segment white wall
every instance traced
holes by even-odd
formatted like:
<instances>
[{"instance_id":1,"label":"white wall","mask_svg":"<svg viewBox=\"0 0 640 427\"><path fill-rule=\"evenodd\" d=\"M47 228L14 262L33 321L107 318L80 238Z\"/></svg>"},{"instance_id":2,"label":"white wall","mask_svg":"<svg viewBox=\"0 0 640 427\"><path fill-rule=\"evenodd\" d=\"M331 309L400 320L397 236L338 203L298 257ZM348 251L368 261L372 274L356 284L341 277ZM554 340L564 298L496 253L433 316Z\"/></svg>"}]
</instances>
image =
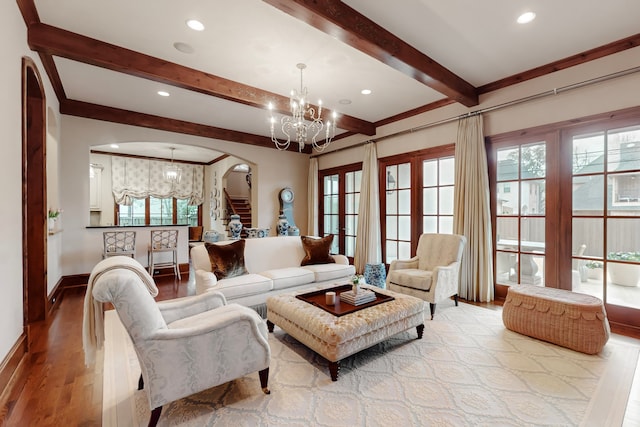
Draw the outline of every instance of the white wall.
<instances>
[{"instance_id":1,"label":"white wall","mask_svg":"<svg viewBox=\"0 0 640 427\"><path fill-rule=\"evenodd\" d=\"M0 233L3 243L0 247L0 271L2 271L0 308L0 362L4 359L23 331L22 218L22 141L21 64L23 56L29 56L37 65L42 76L48 106L47 111L59 111L58 103L37 55L28 49L26 27L15 1L0 2L0 34L2 38L2 49L0 53L0 142L1 146L0 167L3 178L0 182L0 191L2 195L0 206ZM58 278L54 273L49 276L48 282L56 282ZM51 192L58 193L54 183ZM53 170L49 172L56 175L58 170ZM60 123L57 116L56 123ZM59 134L52 137L59 138Z\"/></svg>"}]
</instances>

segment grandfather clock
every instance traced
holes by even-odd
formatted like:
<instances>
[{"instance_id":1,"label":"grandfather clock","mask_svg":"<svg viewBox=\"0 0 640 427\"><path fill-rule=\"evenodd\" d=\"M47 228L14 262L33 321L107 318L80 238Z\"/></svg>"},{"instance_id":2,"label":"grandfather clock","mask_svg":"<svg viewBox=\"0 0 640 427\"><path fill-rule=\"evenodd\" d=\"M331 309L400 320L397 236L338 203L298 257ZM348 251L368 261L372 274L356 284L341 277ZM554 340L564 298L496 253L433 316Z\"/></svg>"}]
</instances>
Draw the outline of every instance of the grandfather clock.
<instances>
[{"instance_id":1,"label":"grandfather clock","mask_svg":"<svg viewBox=\"0 0 640 427\"><path fill-rule=\"evenodd\" d=\"M294 194L293 190L289 187L285 187L279 192L279 196L280 210L281 214L285 215L289 225L289 235L299 235L299 230L295 224L293 214L293 208Z\"/></svg>"}]
</instances>

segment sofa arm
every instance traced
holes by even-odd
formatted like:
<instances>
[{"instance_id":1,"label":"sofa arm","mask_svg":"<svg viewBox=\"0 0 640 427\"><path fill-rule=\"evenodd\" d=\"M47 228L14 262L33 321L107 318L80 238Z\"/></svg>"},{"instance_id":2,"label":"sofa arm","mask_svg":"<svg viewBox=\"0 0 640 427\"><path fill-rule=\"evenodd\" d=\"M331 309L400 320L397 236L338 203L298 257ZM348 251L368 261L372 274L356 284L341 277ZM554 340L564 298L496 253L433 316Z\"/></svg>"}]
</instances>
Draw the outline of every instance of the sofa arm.
<instances>
[{"instance_id":1,"label":"sofa arm","mask_svg":"<svg viewBox=\"0 0 640 427\"><path fill-rule=\"evenodd\" d=\"M334 259L336 264L338 264L349 265L349 261L347 257L345 255L339 254L333 254L335 255L331 255Z\"/></svg>"},{"instance_id":2,"label":"sofa arm","mask_svg":"<svg viewBox=\"0 0 640 427\"><path fill-rule=\"evenodd\" d=\"M460 263L456 261L446 266L435 267L432 274L432 292L433 290L435 300L438 301L459 293L459 285Z\"/></svg>"},{"instance_id":3,"label":"sofa arm","mask_svg":"<svg viewBox=\"0 0 640 427\"><path fill-rule=\"evenodd\" d=\"M207 292L202 294L193 296L189 296L161 302L157 303L165 322L168 324L184 318L193 316L200 313L224 306L226 305L226 299L222 293L218 292Z\"/></svg>"},{"instance_id":4,"label":"sofa arm","mask_svg":"<svg viewBox=\"0 0 640 427\"><path fill-rule=\"evenodd\" d=\"M203 270L195 270L195 280L196 294L201 294L205 293L210 289L216 287L217 283L217 279L215 275L211 272Z\"/></svg>"},{"instance_id":5,"label":"sofa arm","mask_svg":"<svg viewBox=\"0 0 640 427\"><path fill-rule=\"evenodd\" d=\"M406 260L393 260L390 265L389 272L393 270L404 269L413 269L418 268L419 258L416 256Z\"/></svg>"}]
</instances>

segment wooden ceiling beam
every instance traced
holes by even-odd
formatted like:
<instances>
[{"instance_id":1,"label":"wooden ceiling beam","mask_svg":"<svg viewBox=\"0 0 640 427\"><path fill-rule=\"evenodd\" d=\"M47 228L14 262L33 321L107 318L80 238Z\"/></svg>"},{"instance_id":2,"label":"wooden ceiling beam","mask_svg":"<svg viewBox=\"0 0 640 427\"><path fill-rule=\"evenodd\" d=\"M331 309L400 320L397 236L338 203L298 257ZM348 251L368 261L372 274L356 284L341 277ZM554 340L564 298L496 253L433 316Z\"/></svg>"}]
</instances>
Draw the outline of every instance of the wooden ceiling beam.
<instances>
[{"instance_id":1,"label":"wooden ceiling beam","mask_svg":"<svg viewBox=\"0 0 640 427\"><path fill-rule=\"evenodd\" d=\"M259 108L266 109L270 101L274 106L274 110L282 114L290 114L290 98L230 80L147 55L41 23L33 23L28 30L28 42L31 49L51 55L58 56L96 66L159 82ZM338 115L337 126L342 129L370 136L375 134L375 124L347 115ZM323 116L332 112L324 109Z\"/></svg>"},{"instance_id":2,"label":"wooden ceiling beam","mask_svg":"<svg viewBox=\"0 0 640 427\"><path fill-rule=\"evenodd\" d=\"M277 149L269 137L236 131L174 119L89 103L75 100L66 99L60 103L60 113L73 116L154 129L226 141L247 144L266 148ZM298 152L298 144L292 144L286 151ZM302 153L311 154L311 146L307 145Z\"/></svg>"},{"instance_id":3,"label":"wooden ceiling beam","mask_svg":"<svg viewBox=\"0 0 640 427\"><path fill-rule=\"evenodd\" d=\"M441 93L454 100L468 107L479 105L478 91L475 87L429 57L339 0L262 0L267 3L292 16L326 33Z\"/></svg>"}]
</instances>

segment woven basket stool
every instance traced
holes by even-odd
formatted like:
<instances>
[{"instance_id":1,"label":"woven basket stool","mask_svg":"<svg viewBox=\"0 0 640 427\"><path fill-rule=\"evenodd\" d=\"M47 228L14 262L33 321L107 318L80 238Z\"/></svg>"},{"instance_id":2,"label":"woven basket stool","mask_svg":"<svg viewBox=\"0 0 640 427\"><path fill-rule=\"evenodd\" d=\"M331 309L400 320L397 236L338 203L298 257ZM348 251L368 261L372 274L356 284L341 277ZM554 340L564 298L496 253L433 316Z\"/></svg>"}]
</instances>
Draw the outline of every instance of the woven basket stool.
<instances>
[{"instance_id":1,"label":"woven basket stool","mask_svg":"<svg viewBox=\"0 0 640 427\"><path fill-rule=\"evenodd\" d=\"M503 308L502 314L503 322L506 328L522 334L588 354L595 354L600 352L608 340L610 333L610 328L602 300L593 296L560 289L527 285L518 285L509 288Z\"/></svg>"}]
</instances>

